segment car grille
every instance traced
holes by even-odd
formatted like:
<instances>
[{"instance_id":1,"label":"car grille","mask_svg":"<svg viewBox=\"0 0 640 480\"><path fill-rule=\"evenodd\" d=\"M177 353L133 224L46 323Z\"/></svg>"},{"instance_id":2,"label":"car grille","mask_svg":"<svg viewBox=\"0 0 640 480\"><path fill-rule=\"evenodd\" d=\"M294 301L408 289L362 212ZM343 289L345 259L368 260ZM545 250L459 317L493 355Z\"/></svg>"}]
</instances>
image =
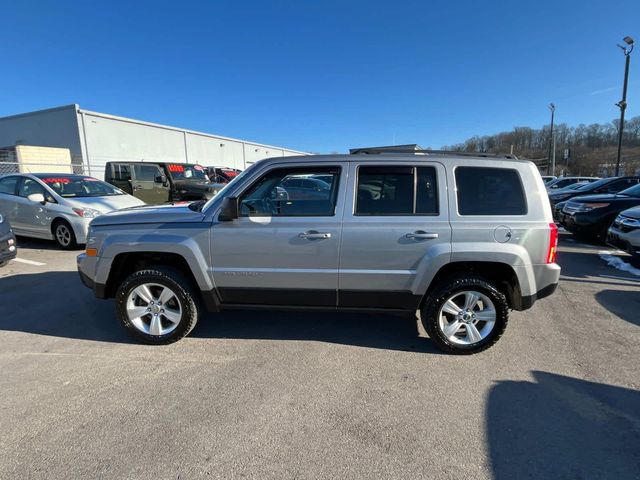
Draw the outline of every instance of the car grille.
<instances>
[{"instance_id":1,"label":"car grille","mask_svg":"<svg viewBox=\"0 0 640 480\"><path fill-rule=\"evenodd\" d=\"M635 230L636 230L640 227L629 226L624 224L623 220L627 219L632 220L630 217L626 217L622 215L620 215L614 220L613 224L613 227L622 232L626 233Z\"/></svg>"},{"instance_id":2,"label":"car grille","mask_svg":"<svg viewBox=\"0 0 640 480\"><path fill-rule=\"evenodd\" d=\"M574 213L580 209L580 204L576 202L567 202L564 207L563 210L564 213L570 214Z\"/></svg>"}]
</instances>

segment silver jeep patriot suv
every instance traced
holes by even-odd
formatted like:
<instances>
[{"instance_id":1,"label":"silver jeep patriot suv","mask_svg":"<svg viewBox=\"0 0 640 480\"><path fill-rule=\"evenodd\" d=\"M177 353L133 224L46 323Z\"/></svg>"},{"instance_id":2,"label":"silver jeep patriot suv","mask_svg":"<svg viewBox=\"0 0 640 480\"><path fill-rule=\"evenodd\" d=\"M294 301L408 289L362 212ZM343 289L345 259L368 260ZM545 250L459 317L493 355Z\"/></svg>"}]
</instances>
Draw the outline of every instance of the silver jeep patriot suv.
<instances>
[{"instance_id":1,"label":"silver jeep patriot suv","mask_svg":"<svg viewBox=\"0 0 640 480\"><path fill-rule=\"evenodd\" d=\"M89 230L86 252L78 256L78 267L82 282L99 298L115 298L116 316L134 337L149 344L167 344L181 339L193 329L201 311L246 308L308 308L334 310L402 311L418 313L431 340L446 352L464 354L478 352L494 344L505 331L509 310L527 310L537 300L555 292L561 268L556 264L557 232L543 181L534 163L509 156L470 155L435 151L404 153L364 148L354 154L272 158L251 165L210 200L184 205L139 207L106 214L94 219Z\"/></svg>"}]
</instances>

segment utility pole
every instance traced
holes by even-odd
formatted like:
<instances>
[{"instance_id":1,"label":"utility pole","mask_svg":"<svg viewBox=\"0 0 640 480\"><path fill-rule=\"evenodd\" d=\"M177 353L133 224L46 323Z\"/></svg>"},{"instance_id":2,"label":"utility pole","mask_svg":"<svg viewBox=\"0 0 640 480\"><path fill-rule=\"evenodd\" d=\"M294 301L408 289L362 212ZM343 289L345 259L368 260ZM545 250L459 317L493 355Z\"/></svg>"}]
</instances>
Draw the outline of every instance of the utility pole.
<instances>
[{"instance_id":1,"label":"utility pole","mask_svg":"<svg viewBox=\"0 0 640 480\"><path fill-rule=\"evenodd\" d=\"M553 149L553 161L551 175L555 175L555 143L553 129L554 131L554 121L555 105L551 102L548 107L550 109L551 113L550 135L549 144L548 161L551 162L552 152ZM549 169L550 163L548 163L547 172L549 175Z\"/></svg>"},{"instance_id":2,"label":"utility pole","mask_svg":"<svg viewBox=\"0 0 640 480\"><path fill-rule=\"evenodd\" d=\"M625 56L625 68L622 100L616 104L620 109L620 118L618 142L616 162L615 176L619 176L622 142L623 136L625 112L627 105L626 99L628 82L628 78L630 59L630 55L634 47L634 41L632 37L628 36L623 39L627 46L618 45L618 47L622 49Z\"/></svg>"}]
</instances>

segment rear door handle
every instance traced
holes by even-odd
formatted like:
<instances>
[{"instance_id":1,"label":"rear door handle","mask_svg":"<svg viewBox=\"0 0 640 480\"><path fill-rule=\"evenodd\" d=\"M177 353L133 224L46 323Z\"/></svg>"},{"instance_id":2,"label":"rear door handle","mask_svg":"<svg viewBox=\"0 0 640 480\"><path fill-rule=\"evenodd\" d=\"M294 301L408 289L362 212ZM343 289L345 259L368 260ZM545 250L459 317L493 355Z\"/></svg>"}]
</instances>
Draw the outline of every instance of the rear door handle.
<instances>
[{"instance_id":1,"label":"rear door handle","mask_svg":"<svg viewBox=\"0 0 640 480\"><path fill-rule=\"evenodd\" d=\"M438 233L430 233L419 230L415 232L406 234L405 238L412 239L434 239L438 238Z\"/></svg>"},{"instance_id":2,"label":"rear door handle","mask_svg":"<svg viewBox=\"0 0 640 480\"><path fill-rule=\"evenodd\" d=\"M331 238L331 233L320 232L314 231L310 231L304 232L299 234L298 237L302 239L326 239Z\"/></svg>"}]
</instances>

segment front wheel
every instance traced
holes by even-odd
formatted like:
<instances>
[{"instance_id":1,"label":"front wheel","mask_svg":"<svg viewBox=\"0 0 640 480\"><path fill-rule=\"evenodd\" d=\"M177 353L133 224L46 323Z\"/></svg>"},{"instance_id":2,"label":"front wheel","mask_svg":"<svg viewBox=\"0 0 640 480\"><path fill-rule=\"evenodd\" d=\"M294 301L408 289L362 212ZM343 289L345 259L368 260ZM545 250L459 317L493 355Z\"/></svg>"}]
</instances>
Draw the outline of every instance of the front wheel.
<instances>
[{"instance_id":1,"label":"front wheel","mask_svg":"<svg viewBox=\"0 0 640 480\"><path fill-rule=\"evenodd\" d=\"M115 297L117 317L132 336L145 343L158 345L176 342L190 333L195 326L198 318L198 310L194 294L189 287L190 283L181 273L170 268L156 267L132 273L119 287Z\"/></svg>"},{"instance_id":2,"label":"front wheel","mask_svg":"<svg viewBox=\"0 0 640 480\"><path fill-rule=\"evenodd\" d=\"M54 224L53 229L54 237L57 244L62 248L66 250L72 250L78 247L75 234L72 227L67 221L63 220L57 220Z\"/></svg>"},{"instance_id":3,"label":"front wheel","mask_svg":"<svg viewBox=\"0 0 640 480\"><path fill-rule=\"evenodd\" d=\"M486 349L495 344L505 330L508 320L508 311L509 307L506 297L489 281L474 275L465 275L447 280L428 297L421 312L421 319L425 329L438 348L448 353L459 354L473 354Z\"/></svg>"}]
</instances>

